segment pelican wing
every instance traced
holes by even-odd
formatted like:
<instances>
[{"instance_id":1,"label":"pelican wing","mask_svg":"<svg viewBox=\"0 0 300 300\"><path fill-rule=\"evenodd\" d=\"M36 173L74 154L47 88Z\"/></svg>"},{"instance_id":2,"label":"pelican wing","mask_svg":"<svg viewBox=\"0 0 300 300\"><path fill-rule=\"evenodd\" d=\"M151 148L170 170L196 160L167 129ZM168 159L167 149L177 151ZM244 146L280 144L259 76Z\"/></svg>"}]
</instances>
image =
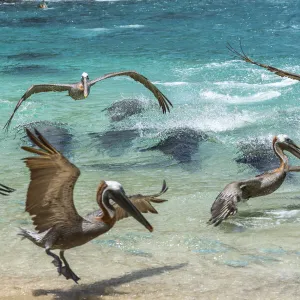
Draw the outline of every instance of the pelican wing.
<instances>
[{"instance_id":1,"label":"pelican wing","mask_svg":"<svg viewBox=\"0 0 300 300\"><path fill-rule=\"evenodd\" d=\"M139 211L143 213L148 213L148 212L156 214L158 213L156 209L152 206L151 202L158 203L166 202L167 200L156 198L163 194L168 190L165 180L164 179L162 188L160 192L156 194L150 195L143 195L139 194L130 196L128 197L130 200ZM116 219L117 221L130 216L126 211L116 204L114 202L114 207L116 211Z\"/></svg>"},{"instance_id":2,"label":"pelican wing","mask_svg":"<svg viewBox=\"0 0 300 300\"><path fill-rule=\"evenodd\" d=\"M212 215L208 222L209 224L213 224L214 226L218 226L221 222L230 216L236 214L237 212L237 202L239 202L240 201L237 194L233 189L233 191L226 189L224 189L217 197L213 204L211 208L211 215Z\"/></svg>"},{"instance_id":3,"label":"pelican wing","mask_svg":"<svg viewBox=\"0 0 300 300\"><path fill-rule=\"evenodd\" d=\"M98 82L108 78L119 76L128 76L135 80L135 81L139 82L145 86L146 88L150 90L157 99L161 108L162 108L163 113L166 113L166 111L170 112L170 107L168 106L173 106L172 104L164 94L153 84L145 77L142 75L134 71L123 71L119 72L115 72L106 74L103 76L90 81L91 86Z\"/></svg>"},{"instance_id":4,"label":"pelican wing","mask_svg":"<svg viewBox=\"0 0 300 300\"><path fill-rule=\"evenodd\" d=\"M74 86L71 84L41 84L37 85L32 85L24 94L18 102L12 114L7 122L4 127L7 131L13 118L16 112L22 103L23 102L33 94L37 93L46 92L55 92L68 91Z\"/></svg>"},{"instance_id":5,"label":"pelican wing","mask_svg":"<svg viewBox=\"0 0 300 300\"><path fill-rule=\"evenodd\" d=\"M49 229L54 226L59 227L71 226L81 219L76 210L73 200L73 190L80 173L79 169L71 163L61 154L35 129L36 136L27 129L26 130L27 134L31 141L41 149L29 147L21 147L26 151L37 154L39 156L24 158L25 162L31 173L31 181L28 188L26 206L26 210L32 217L33 223L38 232L42 232Z\"/></svg>"},{"instance_id":6,"label":"pelican wing","mask_svg":"<svg viewBox=\"0 0 300 300\"><path fill-rule=\"evenodd\" d=\"M8 196L8 194L14 191L15 191L15 190L2 184L0 184L0 194L6 196Z\"/></svg>"},{"instance_id":7,"label":"pelican wing","mask_svg":"<svg viewBox=\"0 0 300 300\"><path fill-rule=\"evenodd\" d=\"M300 75L292 73L276 68L272 66L267 65L257 62L254 61L247 56L244 52L242 48L241 49L241 53L236 50L229 44L228 43L227 47L229 50L246 62L259 66L268 70L271 72L275 73L277 75L283 77L287 77L296 80L300 81Z\"/></svg>"},{"instance_id":8,"label":"pelican wing","mask_svg":"<svg viewBox=\"0 0 300 300\"><path fill-rule=\"evenodd\" d=\"M214 226L218 226L221 222L231 216L236 214L238 210L236 204L242 200L246 200L258 193L261 187L262 182L262 178L255 177L250 179L238 182L234 182L226 186L222 192L218 195L211 208L211 213L212 215L208 222L209 224L213 224Z\"/></svg>"}]
</instances>

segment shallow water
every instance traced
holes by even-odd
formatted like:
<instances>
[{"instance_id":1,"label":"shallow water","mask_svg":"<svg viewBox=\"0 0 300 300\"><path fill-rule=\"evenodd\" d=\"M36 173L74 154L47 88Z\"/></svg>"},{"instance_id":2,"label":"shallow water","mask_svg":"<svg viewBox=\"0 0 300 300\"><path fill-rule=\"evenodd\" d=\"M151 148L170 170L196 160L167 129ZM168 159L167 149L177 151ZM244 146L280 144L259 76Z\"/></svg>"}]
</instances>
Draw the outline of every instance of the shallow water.
<instances>
[{"instance_id":1,"label":"shallow water","mask_svg":"<svg viewBox=\"0 0 300 300\"><path fill-rule=\"evenodd\" d=\"M4 126L17 101L30 85L37 83L77 82L84 70L93 78L112 71L134 69L153 81L175 105L170 114L162 115L152 94L139 84L127 78L110 79L95 85L86 101L75 101L61 93L35 94L21 106L14 119L9 133L0 132L0 182L18 190L9 197L0 199L0 271L3 278L14 277L17 287L24 278L38 278L42 282L51 282L53 289L63 283L65 288L73 284L56 277L56 271L43 251L27 241L21 241L16 235L18 226L30 227L31 221L24 209L29 173L21 159L27 155L19 147L28 143L22 130L24 124L41 121L44 132L57 130L56 146L82 171L75 189L75 202L79 212L83 215L96 208L95 193L100 179L119 180L128 194L143 193L154 193L160 190L164 178L170 188L164 198L170 201L156 206L160 215L146 215L156 231L150 235L135 220L122 220L108 233L82 247L68 251L66 255L75 272L82 278L82 284L93 284L99 297L95 283L121 276L120 283L126 296L147 299L159 298L199 299L199 294L208 299L216 299L223 293L225 299L259 299L263 297L271 299L296 299L299 270L299 225L300 217L299 178L297 174L287 180L277 192L263 198L254 199L240 208L236 216L216 229L207 225L211 203L229 181L250 177L260 172L252 166L235 162L241 154L241 145L261 141L268 149L274 134L286 133L296 142L300 143L299 122L299 85L296 81L281 78L259 68L239 61L226 48L227 40L237 48L241 39L246 53L256 60L296 73L300 72L298 33L300 27L299 5L285 1L231 1L155 1L49 1L49 10L38 10L36 1L0 2L0 67L2 92L0 98L0 126ZM199 142L188 161L183 162L159 151L140 151L157 145L169 130L175 130L182 127L206 133L210 138ZM104 109L120 99L137 99L144 102L146 109L118 122L112 122ZM112 137L117 141L110 146Z\"/></svg>"}]
</instances>

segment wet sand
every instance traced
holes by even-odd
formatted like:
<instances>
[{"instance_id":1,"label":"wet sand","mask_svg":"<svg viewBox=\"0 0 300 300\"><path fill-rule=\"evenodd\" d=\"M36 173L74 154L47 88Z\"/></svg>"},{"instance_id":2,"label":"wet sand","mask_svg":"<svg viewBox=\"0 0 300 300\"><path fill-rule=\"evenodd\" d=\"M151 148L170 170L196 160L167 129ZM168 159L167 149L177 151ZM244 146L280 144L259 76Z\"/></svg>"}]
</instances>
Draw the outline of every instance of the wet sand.
<instances>
[{"instance_id":1,"label":"wet sand","mask_svg":"<svg viewBox=\"0 0 300 300\"><path fill-rule=\"evenodd\" d=\"M190 264L178 264L147 268L131 271L118 276L109 278L103 274L99 274L99 279L90 281L82 279L80 284L76 285L71 282L55 276L52 272L47 271L43 276L22 278L18 277L5 277L1 279L0 299L38 299L42 300L51 299L81 300L110 299L142 299L146 300L155 299L258 299L299 299L300 287L300 272L292 272L279 268L274 272L273 268L269 270L262 268L241 268L213 266L203 260L200 265L194 266ZM114 273L118 273L116 268Z\"/></svg>"}]
</instances>

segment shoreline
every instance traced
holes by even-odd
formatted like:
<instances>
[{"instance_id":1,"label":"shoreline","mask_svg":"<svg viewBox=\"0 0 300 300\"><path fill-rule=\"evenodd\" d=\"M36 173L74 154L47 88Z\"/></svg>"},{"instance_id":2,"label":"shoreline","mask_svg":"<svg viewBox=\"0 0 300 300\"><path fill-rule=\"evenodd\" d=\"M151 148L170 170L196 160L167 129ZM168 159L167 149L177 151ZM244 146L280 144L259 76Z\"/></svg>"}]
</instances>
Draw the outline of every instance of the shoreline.
<instances>
[{"instance_id":1,"label":"shoreline","mask_svg":"<svg viewBox=\"0 0 300 300\"><path fill-rule=\"evenodd\" d=\"M128 272L121 272L122 275L109 278L103 271L99 274L99 278L88 278L77 285L70 281L47 272L38 277L17 277L9 276L1 278L0 299L13 300L29 300L34 299L47 300L51 299L74 300L92 300L101 299L108 300L117 299L124 300L135 299L139 300L168 299L180 300L205 299L213 300L220 299L236 300L245 299L267 299L274 300L285 299L294 300L299 299L300 285L299 272L288 273L286 269L275 273L271 270L261 269L259 274L257 268L236 268L230 267L222 268L210 267L203 261L201 267L190 264L167 265L159 267L146 268Z\"/></svg>"}]
</instances>

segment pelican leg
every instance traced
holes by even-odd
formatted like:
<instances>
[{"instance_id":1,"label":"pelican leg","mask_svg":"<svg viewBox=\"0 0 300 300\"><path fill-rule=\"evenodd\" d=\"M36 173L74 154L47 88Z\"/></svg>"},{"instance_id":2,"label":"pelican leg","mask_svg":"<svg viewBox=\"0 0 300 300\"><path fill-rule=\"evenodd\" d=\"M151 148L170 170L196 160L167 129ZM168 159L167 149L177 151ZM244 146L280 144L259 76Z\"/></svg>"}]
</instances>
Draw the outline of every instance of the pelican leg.
<instances>
[{"instance_id":1,"label":"pelican leg","mask_svg":"<svg viewBox=\"0 0 300 300\"><path fill-rule=\"evenodd\" d=\"M62 273L62 263L59 257L55 254L51 252L49 248L46 249L46 254L54 258L55 259L51 262L57 267L57 270L60 276Z\"/></svg>"},{"instance_id":2,"label":"pelican leg","mask_svg":"<svg viewBox=\"0 0 300 300\"><path fill-rule=\"evenodd\" d=\"M72 279L76 284L78 284L78 280L80 280L80 279L72 270L69 265L64 256L64 252L62 249L60 252L60 257L63 262L64 262L64 266L62 268L61 272L65 277L68 281L68 279Z\"/></svg>"}]
</instances>

